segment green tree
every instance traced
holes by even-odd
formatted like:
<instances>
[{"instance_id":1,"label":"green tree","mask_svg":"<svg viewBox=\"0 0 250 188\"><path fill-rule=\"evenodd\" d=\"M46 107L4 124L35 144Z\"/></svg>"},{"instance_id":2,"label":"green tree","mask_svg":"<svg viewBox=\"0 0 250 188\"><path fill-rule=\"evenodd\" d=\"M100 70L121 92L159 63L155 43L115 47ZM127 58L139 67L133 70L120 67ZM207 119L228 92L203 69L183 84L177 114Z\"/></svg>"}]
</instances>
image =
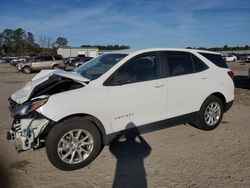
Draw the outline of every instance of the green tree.
<instances>
[{"instance_id":1,"label":"green tree","mask_svg":"<svg viewBox=\"0 0 250 188\"><path fill-rule=\"evenodd\" d=\"M34 45L35 41L34 39L34 35L30 32L27 32L27 40L26 38L27 42L31 45Z\"/></svg>"},{"instance_id":2,"label":"green tree","mask_svg":"<svg viewBox=\"0 0 250 188\"><path fill-rule=\"evenodd\" d=\"M226 50L228 50L228 45L224 45L223 49Z\"/></svg>"},{"instance_id":3,"label":"green tree","mask_svg":"<svg viewBox=\"0 0 250 188\"><path fill-rule=\"evenodd\" d=\"M11 29L5 29L1 34L1 39L0 39L2 44L2 48L6 54L11 53L14 48L13 37L13 30Z\"/></svg>"},{"instance_id":4,"label":"green tree","mask_svg":"<svg viewBox=\"0 0 250 188\"><path fill-rule=\"evenodd\" d=\"M63 37L58 37L56 40L57 47L66 47L68 43L67 39Z\"/></svg>"}]
</instances>

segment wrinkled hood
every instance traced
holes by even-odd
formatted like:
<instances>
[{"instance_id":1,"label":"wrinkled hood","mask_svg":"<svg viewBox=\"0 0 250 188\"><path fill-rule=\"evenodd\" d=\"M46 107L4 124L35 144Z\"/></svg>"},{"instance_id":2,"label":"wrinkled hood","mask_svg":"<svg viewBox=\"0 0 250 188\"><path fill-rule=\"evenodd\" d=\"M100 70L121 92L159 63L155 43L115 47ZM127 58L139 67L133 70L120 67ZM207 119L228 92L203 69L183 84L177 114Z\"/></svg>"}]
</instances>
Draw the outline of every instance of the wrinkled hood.
<instances>
[{"instance_id":1,"label":"wrinkled hood","mask_svg":"<svg viewBox=\"0 0 250 188\"><path fill-rule=\"evenodd\" d=\"M83 77L79 74L75 72L67 72L62 70L56 69L58 70L43 70L34 77L33 77L31 81L27 83L24 87L18 90L14 93L11 95L11 99L20 104L26 101L30 98L31 94L34 93L33 89L37 88L37 86L41 85L49 79L52 75L56 75L60 77L65 78L72 80L73 80L78 83L83 85L87 85L85 84L91 80L88 79ZM45 87L51 86L47 84L46 83ZM53 84L56 86L58 86L58 84Z\"/></svg>"}]
</instances>

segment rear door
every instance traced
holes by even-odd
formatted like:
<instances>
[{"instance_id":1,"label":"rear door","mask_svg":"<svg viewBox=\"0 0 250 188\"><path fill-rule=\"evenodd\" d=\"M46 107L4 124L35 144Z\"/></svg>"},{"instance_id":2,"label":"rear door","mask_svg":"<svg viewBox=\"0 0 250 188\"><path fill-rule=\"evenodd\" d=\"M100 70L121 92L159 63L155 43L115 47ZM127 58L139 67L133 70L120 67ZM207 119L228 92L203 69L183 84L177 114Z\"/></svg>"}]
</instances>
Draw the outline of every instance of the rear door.
<instances>
[{"instance_id":1,"label":"rear door","mask_svg":"<svg viewBox=\"0 0 250 188\"><path fill-rule=\"evenodd\" d=\"M206 97L208 92L208 75L207 71L209 67L204 63L197 57L193 54L188 52L172 51L166 51L165 54L165 63L168 74L168 99L167 103L168 107L168 115L171 119L171 117L175 117L193 112L198 111L202 103Z\"/></svg>"},{"instance_id":2,"label":"rear door","mask_svg":"<svg viewBox=\"0 0 250 188\"><path fill-rule=\"evenodd\" d=\"M45 67L44 63L45 59L44 56L39 56L37 57L33 60L32 61L31 66L32 64L32 69L35 70L39 70L44 67Z\"/></svg>"},{"instance_id":3,"label":"rear door","mask_svg":"<svg viewBox=\"0 0 250 188\"><path fill-rule=\"evenodd\" d=\"M58 56L54 56L54 61L52 66L56 64L60 66L59 67L63 68L64 66L64 62L62 56L56 55Z\"/></svg>"},{"instance_id":4,"label":"rear door","mask_svg":"<svg viewBox=\"0 0 250 188\"><path fill-rule=\"evenodd\" d=\"M44 56L43 69L51 69L54 62L53 56Z\"/></svg>"}]
</instances>

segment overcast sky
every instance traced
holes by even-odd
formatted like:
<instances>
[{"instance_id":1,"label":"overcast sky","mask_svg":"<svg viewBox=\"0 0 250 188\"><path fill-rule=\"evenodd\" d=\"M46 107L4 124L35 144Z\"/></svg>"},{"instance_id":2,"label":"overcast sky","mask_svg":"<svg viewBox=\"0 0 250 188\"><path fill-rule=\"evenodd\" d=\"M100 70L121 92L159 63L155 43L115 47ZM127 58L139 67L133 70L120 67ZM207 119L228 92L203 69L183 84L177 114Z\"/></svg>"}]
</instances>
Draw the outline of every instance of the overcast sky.
<instances>
[{"instance_id":1,"label":"overcast sky","mask_svg":"<svg viewBox=\"0 0 250 188\"><path fill-rule=\"evenodd\" d=\"M70 46L75 47L85 44L127 44L134 48L155 47L188 47L186 46L198 47L203 46L208 47L223 46L226 44L230 46L243 45L250 44L250 0L144 0L92 0L90 1L84 0L0 0L0 30L7 28L15 29L19 27L31 32L38 38L40 36L47 36L55 39L60 36L67 38Z\"/></svg>"}]
</instances>

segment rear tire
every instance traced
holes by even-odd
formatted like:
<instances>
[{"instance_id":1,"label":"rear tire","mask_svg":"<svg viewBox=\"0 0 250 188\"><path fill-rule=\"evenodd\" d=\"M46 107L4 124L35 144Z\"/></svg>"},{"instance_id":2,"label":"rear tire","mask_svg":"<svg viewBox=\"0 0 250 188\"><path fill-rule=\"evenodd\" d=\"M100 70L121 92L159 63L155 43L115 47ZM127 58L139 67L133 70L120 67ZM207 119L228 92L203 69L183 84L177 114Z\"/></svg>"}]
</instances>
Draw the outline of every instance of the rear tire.
<instances>
[{"instance_id":1,"label":"rear tire","mask_svg":"<svg viewBox=\"0 0 250 188\"><path fill-rule=\"evenodd\" d=\"M51 163L57 168L66 171L70 171L79 169L89 164L98 156L100 152L102 147L101 136L99 131L95 125L90 121L81 117L73 117L62 122L53 127L50 131L47 137L46 142L46 149L47 155Z\"/></svg>"},{"instance_id":2,"label":"rear tire","mask_svg":"<svg viewBox=\"0 0 250 188\"><path fill-rule=\"evenodd\" d=\"M223 117L224 109L222 101L218 97L214 96L209 96L203 103L197 115L197 119L195 123L194 124L200 129L208 131L211 130L215 129L220 123Z\"/></svg>"},{"instance_id":3,"label":"rear tire","mask_svg":"<svg viewBox=\"0 0 250 188\"><path fill-rule=\"evenodd\" d=\"M60 69L58 65L55 65L51 68L54 69Z\"/></svg>"}]
</instances>

